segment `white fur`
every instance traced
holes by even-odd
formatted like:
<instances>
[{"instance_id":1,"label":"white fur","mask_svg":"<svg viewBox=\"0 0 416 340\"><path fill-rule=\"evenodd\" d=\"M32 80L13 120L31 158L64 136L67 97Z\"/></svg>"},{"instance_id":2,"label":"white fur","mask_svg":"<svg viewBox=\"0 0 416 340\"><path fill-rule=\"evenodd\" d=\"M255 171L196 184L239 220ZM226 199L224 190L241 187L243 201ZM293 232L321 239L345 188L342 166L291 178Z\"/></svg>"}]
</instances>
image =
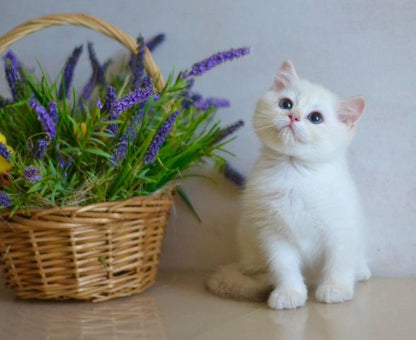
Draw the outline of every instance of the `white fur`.
<instances>
[{"instance_id":1,"label":"white fur","mask_svg":"<svg viewBox=\"0 0 416 340\"><path fill-rule=\"evenodd\" d=\"M298 77L292 63L287 60L281 67L273 86L258 102L253 123L255 129L263 144L262 153L247 181L243 197L243 206L237 236L240 252L240 264L223 267L208 279L207 288L222 296L257 299L269 291L268 303L271 308L278 309L296 308L305 304L307 297L307 286L316 286L315 296L318 301L329 303L342 302L352 299L355 281L368 279L371 275L365 260L363 231L364 221L356 188L348 170L346 152L354 133L354 127L364 108L364 98L357 97L342 101L329 91ZM314 125L306 119L311 111L320 111L324 117L324 123ZM284 110L279 107L280 100L286 97L294 102L292 109ZM301 118L289 127L289 113L297 115Z\"/></svg>"}]
</instances>

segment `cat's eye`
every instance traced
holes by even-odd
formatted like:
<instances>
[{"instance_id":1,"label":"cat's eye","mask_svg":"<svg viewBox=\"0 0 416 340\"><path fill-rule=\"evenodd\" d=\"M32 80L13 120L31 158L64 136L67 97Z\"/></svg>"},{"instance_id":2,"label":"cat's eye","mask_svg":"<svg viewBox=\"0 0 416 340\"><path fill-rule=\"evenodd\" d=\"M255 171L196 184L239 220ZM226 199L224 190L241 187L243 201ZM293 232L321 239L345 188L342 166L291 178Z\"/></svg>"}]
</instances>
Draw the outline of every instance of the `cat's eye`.
<instances>
[{"instance_id":1,"label":"cat's eye","mask_svg":"<svg viewBox=\"0 0 416 340\"><path fill-rule=\"evenodd\" d=\"M288 110L292 108L293 106L293 104L291 100L287 98L282 98L284 99L281 99L279 103L279 107L282 109Z\"/></svg>"},{"instance_id":2,"label":"cat's eye","mask_svg":"<svg viewBox=\"0 0 416 340\"><path fill-rule=\"evenodd\" d=\"M323 117L321 113L316 111L312 112L307 116L307 118L311 123L315 124L319 124L323 122Z\"/></svg>"}]
</instances>

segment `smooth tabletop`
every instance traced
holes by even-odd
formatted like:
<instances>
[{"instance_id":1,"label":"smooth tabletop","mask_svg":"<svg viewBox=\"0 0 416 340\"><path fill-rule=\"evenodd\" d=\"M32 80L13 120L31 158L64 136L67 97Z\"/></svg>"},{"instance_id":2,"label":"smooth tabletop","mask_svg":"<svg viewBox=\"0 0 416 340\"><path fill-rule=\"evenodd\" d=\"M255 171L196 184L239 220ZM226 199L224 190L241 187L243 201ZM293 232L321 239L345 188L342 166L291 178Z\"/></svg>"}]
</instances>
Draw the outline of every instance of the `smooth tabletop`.
<instances>
[{"instance_id":1,"label":"smooth tabletop","mask_svg":"<svg viewBox=\"0 0 416 340\"><path fill-rule=\"evenodd\" d=\"M72 301L67 302L27 301L15 298L13 292L4 288L0 288L0 339L101 339L202 339L206 340L235 339L349 339L416 339L416 279L372 279L368 282L358 284L354 300L343 304L327 305L315 302L311 294L306 306L297 310L283 311L270 310L265 303L256 303L223 299L211 294L204 289L203 281L206 274L199 272L176 271L178 272L161 272L155 285L143 294L96 304Z\"/></svg>"}]
</instances>

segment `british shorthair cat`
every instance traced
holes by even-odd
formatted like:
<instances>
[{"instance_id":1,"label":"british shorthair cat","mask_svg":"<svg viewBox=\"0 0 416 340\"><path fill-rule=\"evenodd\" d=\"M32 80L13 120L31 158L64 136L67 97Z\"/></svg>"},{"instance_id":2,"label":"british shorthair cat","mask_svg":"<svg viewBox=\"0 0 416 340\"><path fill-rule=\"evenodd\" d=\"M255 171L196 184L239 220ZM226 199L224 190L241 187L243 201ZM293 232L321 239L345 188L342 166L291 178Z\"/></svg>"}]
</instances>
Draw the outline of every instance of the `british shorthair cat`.
<instances>
[{"instance_id":1,"label":"british shorthair cat","mask_svg":"<svg viewBox=\"0 0 416 340\"><path fill-rule=\"evenodd\" d=\"M263 144L261 155L248 178L243 196L240 222L236 233L241 257L238 263L222 267L208 278L206 285L209 290L221 296L259 300L268 299L268 305L274 309L291 309L304 305L307 299L307 286L315 289L315 296L318 301L329 303L345 302L353 297L355 281L369 279L370 273L365 257L365 244L363 235L364 221L357 191L348 169L346 153L355 131L355 127L364 110L365 100L360 96L342 100L328 90L299 77L291 61L285 61L281 66L273 85L258 101L253 120L255 130Z\"/></svg>"}]
</instances>

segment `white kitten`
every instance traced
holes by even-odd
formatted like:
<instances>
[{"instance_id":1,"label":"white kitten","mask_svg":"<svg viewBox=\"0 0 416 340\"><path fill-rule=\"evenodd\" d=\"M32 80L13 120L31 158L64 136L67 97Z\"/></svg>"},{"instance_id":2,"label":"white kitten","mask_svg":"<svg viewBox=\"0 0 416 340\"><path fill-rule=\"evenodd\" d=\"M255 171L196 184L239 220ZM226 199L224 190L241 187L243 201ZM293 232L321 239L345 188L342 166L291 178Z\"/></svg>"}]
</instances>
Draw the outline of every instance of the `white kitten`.
<instances>
[{"instance_id":1,"label":"white kitten","mask_svg":"<svg viewBox=\"0 0 416 340\"><path fill-rule=\"evenodd\" d=\"M353 137L356 123L363 112L365 103L362 97L341 100L325 88L298 77L292 63L287 61L282 64L272 87L258 102L254 118L254 127L263 144L262 153L246 183L240 222L237 233L240 252L240 262L221 268L208 279L206 287L218 295L259 300L268 296L268 303L271 308L278 309L296 308L305 304L307 297L307 285L316 287L316 300L328 303L342 302L352 299L355 281L369 279L370 273L365 258L362 230L364 222L356 189L347 167L346 150Z\"/></svg>"}]
</instances>

